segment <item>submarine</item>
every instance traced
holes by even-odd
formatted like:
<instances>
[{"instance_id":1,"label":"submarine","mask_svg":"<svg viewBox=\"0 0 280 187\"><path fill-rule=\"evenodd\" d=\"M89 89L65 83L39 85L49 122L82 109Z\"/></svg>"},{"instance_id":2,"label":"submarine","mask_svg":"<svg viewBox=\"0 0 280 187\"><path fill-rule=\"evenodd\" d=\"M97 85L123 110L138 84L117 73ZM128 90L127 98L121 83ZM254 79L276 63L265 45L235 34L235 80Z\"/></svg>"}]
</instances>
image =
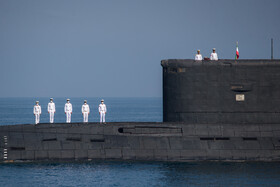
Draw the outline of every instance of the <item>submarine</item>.
<instances>
[{"instance_id":1,"label":"submarine","mask_svg":"<svg viewBox=\"0 0 280 187\"><path fill-rule=\"evenodd\" d=\"M226 59L215 61L206 60L198 61L187 59L170 59L161 61L163 82L163 122L114 122L105 124L93 123L72 123L38 124L6 125L0 126L0 162L4 163L11 162L64 161L118 160L163 161L188 162L193 161L280 161L280 60L243 59L231 60Z\"/></svg>"}]
</instances>

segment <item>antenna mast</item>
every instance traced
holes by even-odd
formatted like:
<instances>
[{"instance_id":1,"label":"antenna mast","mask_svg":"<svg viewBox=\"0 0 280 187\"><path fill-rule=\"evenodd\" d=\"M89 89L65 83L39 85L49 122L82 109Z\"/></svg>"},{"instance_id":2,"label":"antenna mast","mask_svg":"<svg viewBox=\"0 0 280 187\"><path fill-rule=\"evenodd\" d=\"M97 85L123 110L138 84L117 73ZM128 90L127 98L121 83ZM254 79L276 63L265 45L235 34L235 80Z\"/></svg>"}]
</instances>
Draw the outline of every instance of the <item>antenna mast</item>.
<instances>
[{"instance_id":1,"label":"antenna mast","mask_svg":"<svg viewBox=\"0 0 280 187\"><path fill-rule=\"evenodd\" d=\"M273 60L273 38L271 38L271 60Z\"/></svg>"}]
</instances>

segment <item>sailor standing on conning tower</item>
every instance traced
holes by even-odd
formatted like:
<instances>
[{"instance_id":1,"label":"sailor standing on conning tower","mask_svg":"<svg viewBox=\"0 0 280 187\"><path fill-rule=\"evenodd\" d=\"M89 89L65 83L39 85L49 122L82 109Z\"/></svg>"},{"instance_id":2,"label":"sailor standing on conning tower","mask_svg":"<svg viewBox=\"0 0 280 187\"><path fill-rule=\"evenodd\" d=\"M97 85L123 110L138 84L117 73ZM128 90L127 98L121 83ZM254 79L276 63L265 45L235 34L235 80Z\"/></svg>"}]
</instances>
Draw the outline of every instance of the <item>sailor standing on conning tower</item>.
<instances>
[{"instance_id":1,"label":"sailor standing on conning tower","mask_svg":"<svg viewBox=\"0 0 280 187\"><path fill-rule=\"evenodd\" d=\"M39 101L36 101L36 105L34 105L33 112L35 116L35 124L38 124L40 120L41 110L41 106L39 105Z\"/></svg>"},{"instance_id":2,"label":"sailor standing on conning tower","mask_svg":"<svg viewBox=\"0 0 280 187\"><path fill-rule=\"evenodd\" d=\"M202 59L202 55L200 54L200 50L197 50L197 55L196 53L195 60L197 61L201 61Z\"/></svg>"},{"instance_id":3,"label":"sailor standing on conning tower","mask_svg":"<svg viewBox=\"0 0 280 187\"><path fill-rule=\"evenodd\" d=\"M72 108L72 104L70 103L70 99L67 99L67 103L65 105L64 109L66 116L66 123L70 123L71 121Z\"/></svg>"},{"instance_id":4,"label":"sailor standing on conning tower","mask_svg":"<svg viewBox=\"0 0 280 187\"><path fill-rule=\"evenodd\" d=\"M215 48L212 49L213 51L210 56L210 60L216 60L217 61L218 60L218 56L216 52L214 51L216 51Z\"/></svg>"},{"instance_id":5,"label":"sailor standing on conning tower","mask_svg":"<svg viewBox=\"0 0 280 187\"><path fill-rule=\"evenodd\" d=\"M101 103L99 106L100 121L100 123L105 123L105 115L107 111L106 106L104 103L104 101L102 98Z\"/></svg>"},{"instance_id":6,"label":"sailor standing on conning tower","mask_svg":"<svg viewBox=\"0 0 280 187\"><path fill-rule=\"evenodd\" d=\"M90 110L89 105L88 105L86 100L85 100L83 105L82 106L83 121L84 122L88 122L88 116L90 112Z\"/></svg>"},{"instance_id":7,"label":"sailor standing on conning tower","mask_svg":"<svg viewBox=\"0 0 280 187\"><path fill-rule=\"evenodd\" d=\"M54 123L54 114L56 111L55 107L55 103L53 102L53 98L50 98L50 102L48 104L48 112L50 115L50 123Z\"/></svg>"}]
</instances>

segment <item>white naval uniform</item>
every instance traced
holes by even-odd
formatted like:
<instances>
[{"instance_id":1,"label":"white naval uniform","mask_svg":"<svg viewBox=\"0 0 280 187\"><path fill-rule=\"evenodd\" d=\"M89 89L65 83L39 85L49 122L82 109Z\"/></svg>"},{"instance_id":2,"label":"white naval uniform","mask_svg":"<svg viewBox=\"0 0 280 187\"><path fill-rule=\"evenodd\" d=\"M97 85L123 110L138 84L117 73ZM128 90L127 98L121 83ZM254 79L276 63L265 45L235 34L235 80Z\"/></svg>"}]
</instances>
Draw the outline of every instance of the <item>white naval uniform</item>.
<instances>
[{"instance_id":1,"label":"white naval uniform","mask_svg":"<svg viewBox=\"0 0 280 187\"><path fill-rule=\"evenodd\" d=\"M107 111L106 106L105 104L100 104L99 107L100 119L100 123L105 122L105 115Z\"/></svg>"},{"instance_id":2,"label":"white naval uniform","mask_svg":"<svg viewBox=\"0 0 280 187\"><path fill-rule=\"evenodd\" d=\"M53 102L49 102L48 105L48 111L50 115L50 123L53 123L54 121L54 114L56 111L55 107L55 103Z\"/></svg>"},{"instance_id":3,"label":"white naval uniform","mask_svg":"<svg viewBox=\"0 0 280 187\"><path fill-rule=\"evenodd\" d=\"M70 103L66 103L64 109L64 110L66 114L66 123L70 123L71 121L72 108L72 104Z\"/></svg>"},{"instance_id":4,"label":"white naval uniform","mask_svg":"<svg viewBox=\"0 0 280 187\"><path fill-rule=\"evenodd\" d=\"M196 54L195 59L196 60L202 60L202 55L200 54Z\"/></svg>"},{"instance_id":5,"label":"white naval uniform","mask_svg":"<svg viewBox=\"0 0 280 187\"><path fill-rule=\"evenodd\" d=\"M35 116L35 124L38 124L40 120L41 110L41 106L39 105L34 105L33 112Z\"/></svg>"},{"instance_id":6,"label":"white naval uniform","mask_svg":"<svg viewBox=\"0 0 280 187\"><path fill-rule=\"evenodd\" d=\"M84 122L88 122L88 116L90 112L90 109L88 104L83 104L82 107L83 121Z\"/></svg>"},{"instance_id":7,"label":"white naval uniform","mask_svg":"<svg viewBox=\"0 0 280 187\"><path fill-rule=\"evenodd\" d=\"M211 53L210 60L218 60L218 57L217 53Z\"/></svg>"}]
</instances>

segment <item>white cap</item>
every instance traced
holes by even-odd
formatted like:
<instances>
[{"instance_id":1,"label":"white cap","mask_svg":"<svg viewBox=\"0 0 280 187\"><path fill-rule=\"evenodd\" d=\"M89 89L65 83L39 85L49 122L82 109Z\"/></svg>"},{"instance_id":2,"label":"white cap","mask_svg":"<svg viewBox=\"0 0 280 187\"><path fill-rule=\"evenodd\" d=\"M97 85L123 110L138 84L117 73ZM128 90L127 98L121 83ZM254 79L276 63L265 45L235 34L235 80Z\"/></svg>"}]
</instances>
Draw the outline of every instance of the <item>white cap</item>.
<instances>
[{"instance_id":1,"label":"white cap","mask_svg":"<svg viewBox=\"0 0 280 187\"><path fill-rule=\"evenodd\" d=\"M50 98L50 100L53 100L53 98Z\"/></svg>"},{"instance_id":2,"label":"white cap","mask_svg":"<svg viewBox=\"0 0 280 187\"><path fill-rule=\"evenodd\" d=\"M216 50L214 47L212 50Z\"/></svg>"},{"instance_id":3,"label":"white cap","mask_svg":"<svg viewBox=\"0 0 280 187\"><path fill-rule=\"evenodd\" d=\"M102 100L101 98L101 102L104 102L103 98Z\"/></svg>"},{"instance_id":4,"label":"white cap","mask_svg":"<svg viewBox=\"0 0 280 187\"><path fill-rule=\"evenodd\" d=\"M36 101L36 103L39 103L39 101Z\"/></svg>"},{"instance_id":5,"label":"white cap","mask_svg":"<svg viewBox=\"0 0 280 187\"><path fill-rule=\"evenodd\" d=\"M87 100L84 100L84 103L87 103Z\"/></svg>"},{"instance_id":6,"label":"white cap","mask_svg":"<svg viewBox=\"0 0 280 187\"><path fill-rule=\"evenodd\" d=\"M70 101L70 99L67 99L67 101Z\"/></svg>"}]
</instances>

